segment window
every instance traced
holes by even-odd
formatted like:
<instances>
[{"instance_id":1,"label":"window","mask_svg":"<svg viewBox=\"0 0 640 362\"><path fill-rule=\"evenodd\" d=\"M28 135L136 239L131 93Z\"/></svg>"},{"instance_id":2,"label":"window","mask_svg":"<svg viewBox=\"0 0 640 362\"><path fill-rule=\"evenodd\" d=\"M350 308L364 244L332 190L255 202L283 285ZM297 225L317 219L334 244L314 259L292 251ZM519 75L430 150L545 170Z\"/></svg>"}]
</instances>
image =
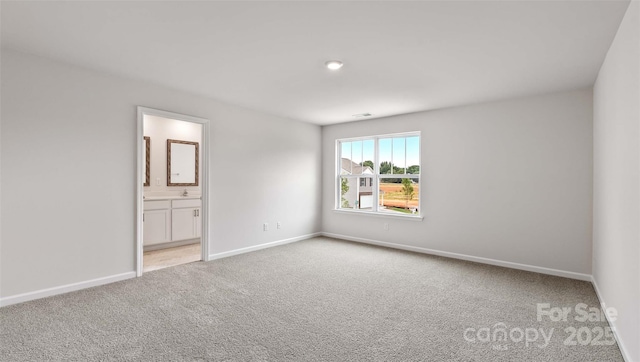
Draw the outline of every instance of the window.
<instances>
[{"instance_id":1,"label":"window","mask_svg":"<svg viewBox=\"0 0 640 362\"><path fill-rule=\"evenodd\" d=\"M369 186L372 186L370 180L371 179L364 178L360 178L360 187L364 187L367 186L367 182L369 179Z\"/></svg>"},{"instance_id":2,"label":"window","mask_svg":"<svg viewBox=\"0 0 640 362\"><path fill-rule=\"evenodd\" d=\"M363 138L337 140L338 154L337 161L338 169L336 200L337 205L336 209L343 210L373 212L408 216L420 214L420 133L406 133L404 134L385 135Z\"/></svg>"}]
</instances>

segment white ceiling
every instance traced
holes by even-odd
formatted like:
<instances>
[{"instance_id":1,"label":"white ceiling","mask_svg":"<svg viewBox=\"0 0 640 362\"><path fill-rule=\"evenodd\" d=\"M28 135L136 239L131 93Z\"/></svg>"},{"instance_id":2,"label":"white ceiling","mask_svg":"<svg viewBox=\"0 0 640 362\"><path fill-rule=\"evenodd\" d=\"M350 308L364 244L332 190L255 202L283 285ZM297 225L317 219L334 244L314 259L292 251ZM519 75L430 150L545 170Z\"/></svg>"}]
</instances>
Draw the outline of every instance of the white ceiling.
<instances>
[{"instance_id":1,"label":"white ceiling","mask_svg":"<svg viewBox=\"0 0 640 362\"><path fill-rule=\"evenodd\" d=\"M427 1L271 2L153 1L1 2L2 48L22 51L202 95L268 113L322 125L357 120L353 115L368 112L377 117L591 86L628 5L626 1ZM328 59L340 59L346 64L339 72L332 72L323 67Z\"/></svg>"}]
</instances>

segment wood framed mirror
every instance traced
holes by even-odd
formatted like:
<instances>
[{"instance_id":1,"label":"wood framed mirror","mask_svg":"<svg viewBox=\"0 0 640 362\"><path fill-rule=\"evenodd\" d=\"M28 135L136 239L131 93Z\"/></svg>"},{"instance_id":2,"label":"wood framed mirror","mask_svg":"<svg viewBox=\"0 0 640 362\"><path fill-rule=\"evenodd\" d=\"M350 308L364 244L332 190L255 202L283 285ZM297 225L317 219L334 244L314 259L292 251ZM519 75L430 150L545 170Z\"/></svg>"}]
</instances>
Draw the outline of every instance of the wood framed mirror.
<instances>
[{"instance_id":1,"label":"wood framed mirror","mask_svg":"<svg viewBox=\"0 0 640 362\"><path fill-rule=\"evenodd\" d=\"M167 186L198 186L199 176L199 143L179 140L167 139Z\"/></svg>"},{"instance_id":2,"label":"wood framed mirror","mask_svg":"<svg viewBox=\"0 0 640 362\"><path fill-rule=\"evenodd\" d=\"M143 186L150 186L150 137L145 136L144 139L143 151L144 155L144 174L145 180Z\"/></svg>"}]
</instances>

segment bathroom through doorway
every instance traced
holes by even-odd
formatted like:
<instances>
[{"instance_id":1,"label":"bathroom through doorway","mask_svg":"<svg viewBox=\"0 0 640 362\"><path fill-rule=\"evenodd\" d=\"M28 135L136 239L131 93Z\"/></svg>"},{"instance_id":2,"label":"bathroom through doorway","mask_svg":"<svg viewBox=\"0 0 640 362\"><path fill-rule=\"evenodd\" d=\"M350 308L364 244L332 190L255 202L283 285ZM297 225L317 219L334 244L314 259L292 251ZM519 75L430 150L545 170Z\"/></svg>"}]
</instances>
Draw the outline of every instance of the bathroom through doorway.
<instances>
[{"instance_id":1,"label":"bathroom through doorway","mask_svg":"<svg viewBox=\"0 0 640 362\"><path fill-rule=\"evenodd\" d=\"M138 163L138 191L137 196L138 222L136 246L136 267L137 275L164 268L207 259L208 239L208 199L207 151L208 120L149 108L138 107L139 154Z\"/></svg>"}]
</instances>

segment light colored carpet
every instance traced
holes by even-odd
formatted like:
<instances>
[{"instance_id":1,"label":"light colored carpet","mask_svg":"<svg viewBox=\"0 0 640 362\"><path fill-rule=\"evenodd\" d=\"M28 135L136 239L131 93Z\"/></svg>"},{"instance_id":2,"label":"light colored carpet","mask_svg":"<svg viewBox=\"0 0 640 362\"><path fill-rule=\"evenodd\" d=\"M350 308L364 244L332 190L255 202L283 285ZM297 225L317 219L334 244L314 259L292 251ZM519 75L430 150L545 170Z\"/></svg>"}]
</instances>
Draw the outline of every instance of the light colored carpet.
<instances>
[{"instance_id":1,"label":"light colored carpet","mask_svg":"<svg viewBox=\"0 0 640 362\"><path fill-rule=\"evenodd\" d=\"M5 361L69 360L74 361L185 361L200 360L225 361L623 361L617 345L564 345L568 335L564 328L583 328L581 343L587 341L586 329L594 331L607 327L606 322L576 322L572 312L566 322L550 322L547 316L539 322L536 316L536 303L549 303L551 307L575 307L579 302L598 307L598 301L590 283L526 272L316 237L305 241L205 263L199 262L151 272L140 278L16 305L0 308L0 360ZM527 347L517 331L528 328L554 332L546 348L542 337ZM512 336L505 341L493 341L496 323L503 323ZM486 332L481 328L490 328L489 342L485 342Z\"/></svg>"}]
</instances>

